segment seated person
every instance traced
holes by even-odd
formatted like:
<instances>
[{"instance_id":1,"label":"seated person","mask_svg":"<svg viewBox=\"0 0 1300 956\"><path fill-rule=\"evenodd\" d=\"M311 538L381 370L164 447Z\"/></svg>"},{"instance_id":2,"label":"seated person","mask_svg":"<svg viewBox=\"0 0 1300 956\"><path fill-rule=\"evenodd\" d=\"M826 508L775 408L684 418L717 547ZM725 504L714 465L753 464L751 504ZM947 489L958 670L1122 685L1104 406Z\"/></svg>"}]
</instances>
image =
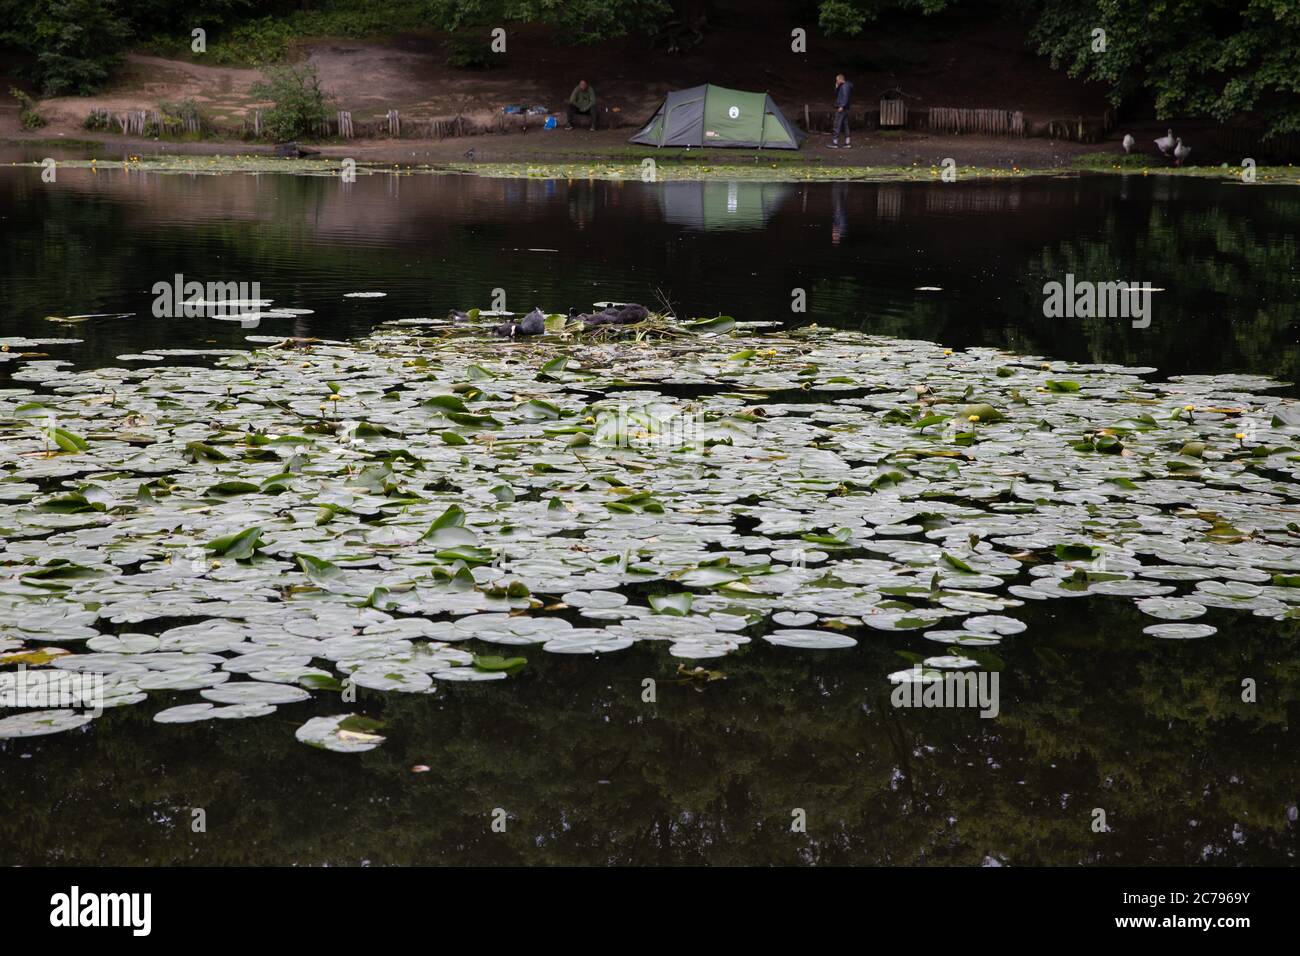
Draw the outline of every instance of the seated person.
<instances>
[{"instance_id":1,"label":"seated person","mask_svg":"<svg viewBox=\"0 0 1300 956\"><path fill-rule=\"evenodd\" d=\"M597 114L595 110L595 93L585 80L580 80L569 98L567 105L567 120L566 129L573 129L575 116L580 115L589 116L591 128L594 132L597 125Z\"/></svg>"}]
</instances>

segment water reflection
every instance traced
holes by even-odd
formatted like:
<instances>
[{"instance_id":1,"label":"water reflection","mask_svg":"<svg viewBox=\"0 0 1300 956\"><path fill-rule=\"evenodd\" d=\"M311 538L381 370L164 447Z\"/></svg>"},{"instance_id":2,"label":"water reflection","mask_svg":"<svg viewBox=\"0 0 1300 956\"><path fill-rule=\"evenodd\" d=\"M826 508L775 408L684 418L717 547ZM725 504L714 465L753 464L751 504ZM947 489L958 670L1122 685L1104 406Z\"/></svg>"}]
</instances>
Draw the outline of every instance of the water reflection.
<instances>
[{"instance_id":1,"label":"water reflection","mask_svg":"<svg viewBox=\"0 0 1300 956\"><path fill-rule=\"evenodd\" d=\"M729 181L731 182L665 182L657 192L665 223L697 230L716 230L759 229L764 227L783 204L795 196L796 188L790 184Z\"/></svg>"},{"instance_id":2,"label":"water reflection","mask_svg":"<svg viewBox=\"0 0 1300 956\"><path fill-rule=\"evenodd\" d=\"M148 716L168 701L112 712L83 732L0 743L0 859L7 863L566 863L1195 864L1293 863L1298 849L1296 731L1299 719L1293 624L1234 627L1228 613L1213 615L1222 632L1203 641L1162 641L1139 634L1136 611L1126 602L1096 599L1081 616L1023 608L1029 632L1003 642L1002 715L983 721L973 711L893 709L883 675L906 664L897 651L933 652L935 645L915 635L877 635L851 652L799 653L762 644L714 664L728 676L703 688L672 683L676 661L648 644L596 660L528 651L529 669L509 683L442 686L434 697L363 692L358 710L387 719L387 744L361 756L329 754L295 743L289 730L317 714L339 712L328 702L296 704L269 718L159 727ZM209 833L189 832L190 807L207 809ZM1258 679L1258 703L1240 702L1241 675ZM488 829L496 806L510 814L506 835ZM660 680L657 704L642 703L645 676ZM1105 808L1111 833L1092 832L1092 809ZM792 809L807 811L808 833L791 833Z\"/></svg>"},{"instance_id":3,"label":"water reflection","mask_svg":"<svg viewBox=\"0 0 1300 956\"><path fill-rule=\"evenodd\" d=\"M993 345L1062 358L1156 366L1165 372L1248 370L1294 378L1300 358L1297 330L1299 191L1279 186L1236 187L1209 181L1130 177L904 184L639 183L380 174L349 183L323 177L162 175L122 169L62 170L57 185L41 184L37 169L0 169L0 210L8 235L0 265L0 327L5 335L49 336L45 315L136 312L136 321L83 325L84 346L59 351L76 362L95 363L155 345L243 347L246 330L205 323L154 320L148 314L151 283L178 273L201 280L257 281L278 306L314 309L307 327L324 338L362 334L378 323L487 303L494 289L505 289L509 306L585 309L600 299L655 301L661 290L683 314L819 323L964 345ZM1042 285L1069 272L1095 280L1134 278L1170 290L1157 298L1151 328L1042 317ZM792 288L808 290L808 312L789 312ZM343 293L367 289L387 291L383 300L343 300ZM942 296L916 292L918 285L943 288ZM262 332L282 331L268 320Z\"/></svg>"}]
</instances>

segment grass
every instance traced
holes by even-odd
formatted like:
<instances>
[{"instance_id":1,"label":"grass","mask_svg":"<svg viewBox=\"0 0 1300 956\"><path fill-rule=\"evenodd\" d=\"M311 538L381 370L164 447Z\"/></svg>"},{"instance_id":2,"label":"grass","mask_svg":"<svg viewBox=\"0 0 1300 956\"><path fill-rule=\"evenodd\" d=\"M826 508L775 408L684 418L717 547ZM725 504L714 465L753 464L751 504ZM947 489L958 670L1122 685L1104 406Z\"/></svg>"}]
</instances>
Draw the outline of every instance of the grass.
<instances>
[{"instance_id":1,"label":"grass","mask_svg":"<svg viewBox=\"0 0 1300 956\"><path fill-rule=\"evenodd\" d=\"M1072 167L1080 171L1108 173L1133 173L1233 180L1242 180L1243 168L1225 163L1218 166L1199 166L1171 167L1165 159L1150 155L1126 155L1107 152L1082 154L1073 161ZM1284 184L1300 183L1300 168L1290 164L1285 166L1255 166L1256 182L1268 182Z\"/></svg>"}]
</instances>

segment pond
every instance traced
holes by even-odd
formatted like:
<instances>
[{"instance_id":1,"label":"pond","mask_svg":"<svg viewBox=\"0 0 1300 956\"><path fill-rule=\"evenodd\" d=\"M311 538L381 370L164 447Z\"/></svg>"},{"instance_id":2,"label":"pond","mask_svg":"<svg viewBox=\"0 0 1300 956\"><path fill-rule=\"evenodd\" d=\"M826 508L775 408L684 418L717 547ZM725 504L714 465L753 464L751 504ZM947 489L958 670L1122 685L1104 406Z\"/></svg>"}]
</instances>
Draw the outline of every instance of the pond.
<instances>
[{"instance_id":1,"label":"pond","mask_svg":"<svg viewBox=\"0 0 1300 956\"><path fill-rule=\"evenodd\" d=\"M1294 380L1300 194L1290 189L1134 176L939 184L633 183L382 174L357 177L159 175L117 167L98 171L0 169L6 234L0 337L13 343L0 367L0 650L66 675L106 672L107 711L48 735L24 716L0 726L0 861L7 863L754 863L1003 864L1290 863L1296 850L1300 526ZM1115 318L1045 318L1042 285L1069 275L1151 286L1150 326ZM256 283L263 305L237 319L154 317L155 285L191 280ZM564 315L612 299L730 322L652 322L635 337L563 331ZM499 306L555 312L540 340L501 342L447 311ZM929 706L948 674L976 675L978 706ZM332 341L275 349L289 334Z\"/></svg>"}]
</instances>

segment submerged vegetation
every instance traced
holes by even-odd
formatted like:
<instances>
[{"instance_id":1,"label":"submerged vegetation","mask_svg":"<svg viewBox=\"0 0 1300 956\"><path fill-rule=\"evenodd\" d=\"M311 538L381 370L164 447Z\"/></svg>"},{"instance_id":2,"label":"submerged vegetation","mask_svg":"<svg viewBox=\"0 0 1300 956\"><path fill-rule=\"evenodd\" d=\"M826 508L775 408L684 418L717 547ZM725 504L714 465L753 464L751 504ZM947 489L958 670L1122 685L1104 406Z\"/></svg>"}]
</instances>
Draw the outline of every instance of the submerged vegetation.
<instances>
[{"instance_id":1,"label":"submerged vegetation","mask_svg":"<svg viewBox=\"0 0 1300 956\"><path fill-rule=\"evenodd\" d=\"M1001 670L1001 642L1043 639L1023 621L1027 603L1104 596L1132 601L1151 640L1211 638L1211 609L1285 622L1300 617L1300 410L1262 393L1279 384L1257 375L1190 375L1154 382L1154 369L1073 363L809 327L779 334L723 316L679 324L660 317L591 335L553 315L542 338L505 345L486 334L500 315L470 312L467 325L420 318L394 321L356 344L256 336L253 352L219 351L215 369L157 365L186 351L154 348L124 362L149 366L73 372L47 354L68 340L0 339L18 387L0 390L0 607L0 664L107 675L107 706L136 705L167 694L156 723L259 717L316 698L340 698L336 713L301 724L298 740L349 753L382 745L382 725L363 713L372 694L433 694L447 681L506 681L541 653L600 657L646 643L687 664L747 653L756 639L787 653L855 653L859 642L911 631L936 644L932 654L900 653L908 668L878 672L875 682L936 681L948 670ZM0 720L0 737L51 733L87 723L36 711Z\"/></svg>"}]
</instances>

